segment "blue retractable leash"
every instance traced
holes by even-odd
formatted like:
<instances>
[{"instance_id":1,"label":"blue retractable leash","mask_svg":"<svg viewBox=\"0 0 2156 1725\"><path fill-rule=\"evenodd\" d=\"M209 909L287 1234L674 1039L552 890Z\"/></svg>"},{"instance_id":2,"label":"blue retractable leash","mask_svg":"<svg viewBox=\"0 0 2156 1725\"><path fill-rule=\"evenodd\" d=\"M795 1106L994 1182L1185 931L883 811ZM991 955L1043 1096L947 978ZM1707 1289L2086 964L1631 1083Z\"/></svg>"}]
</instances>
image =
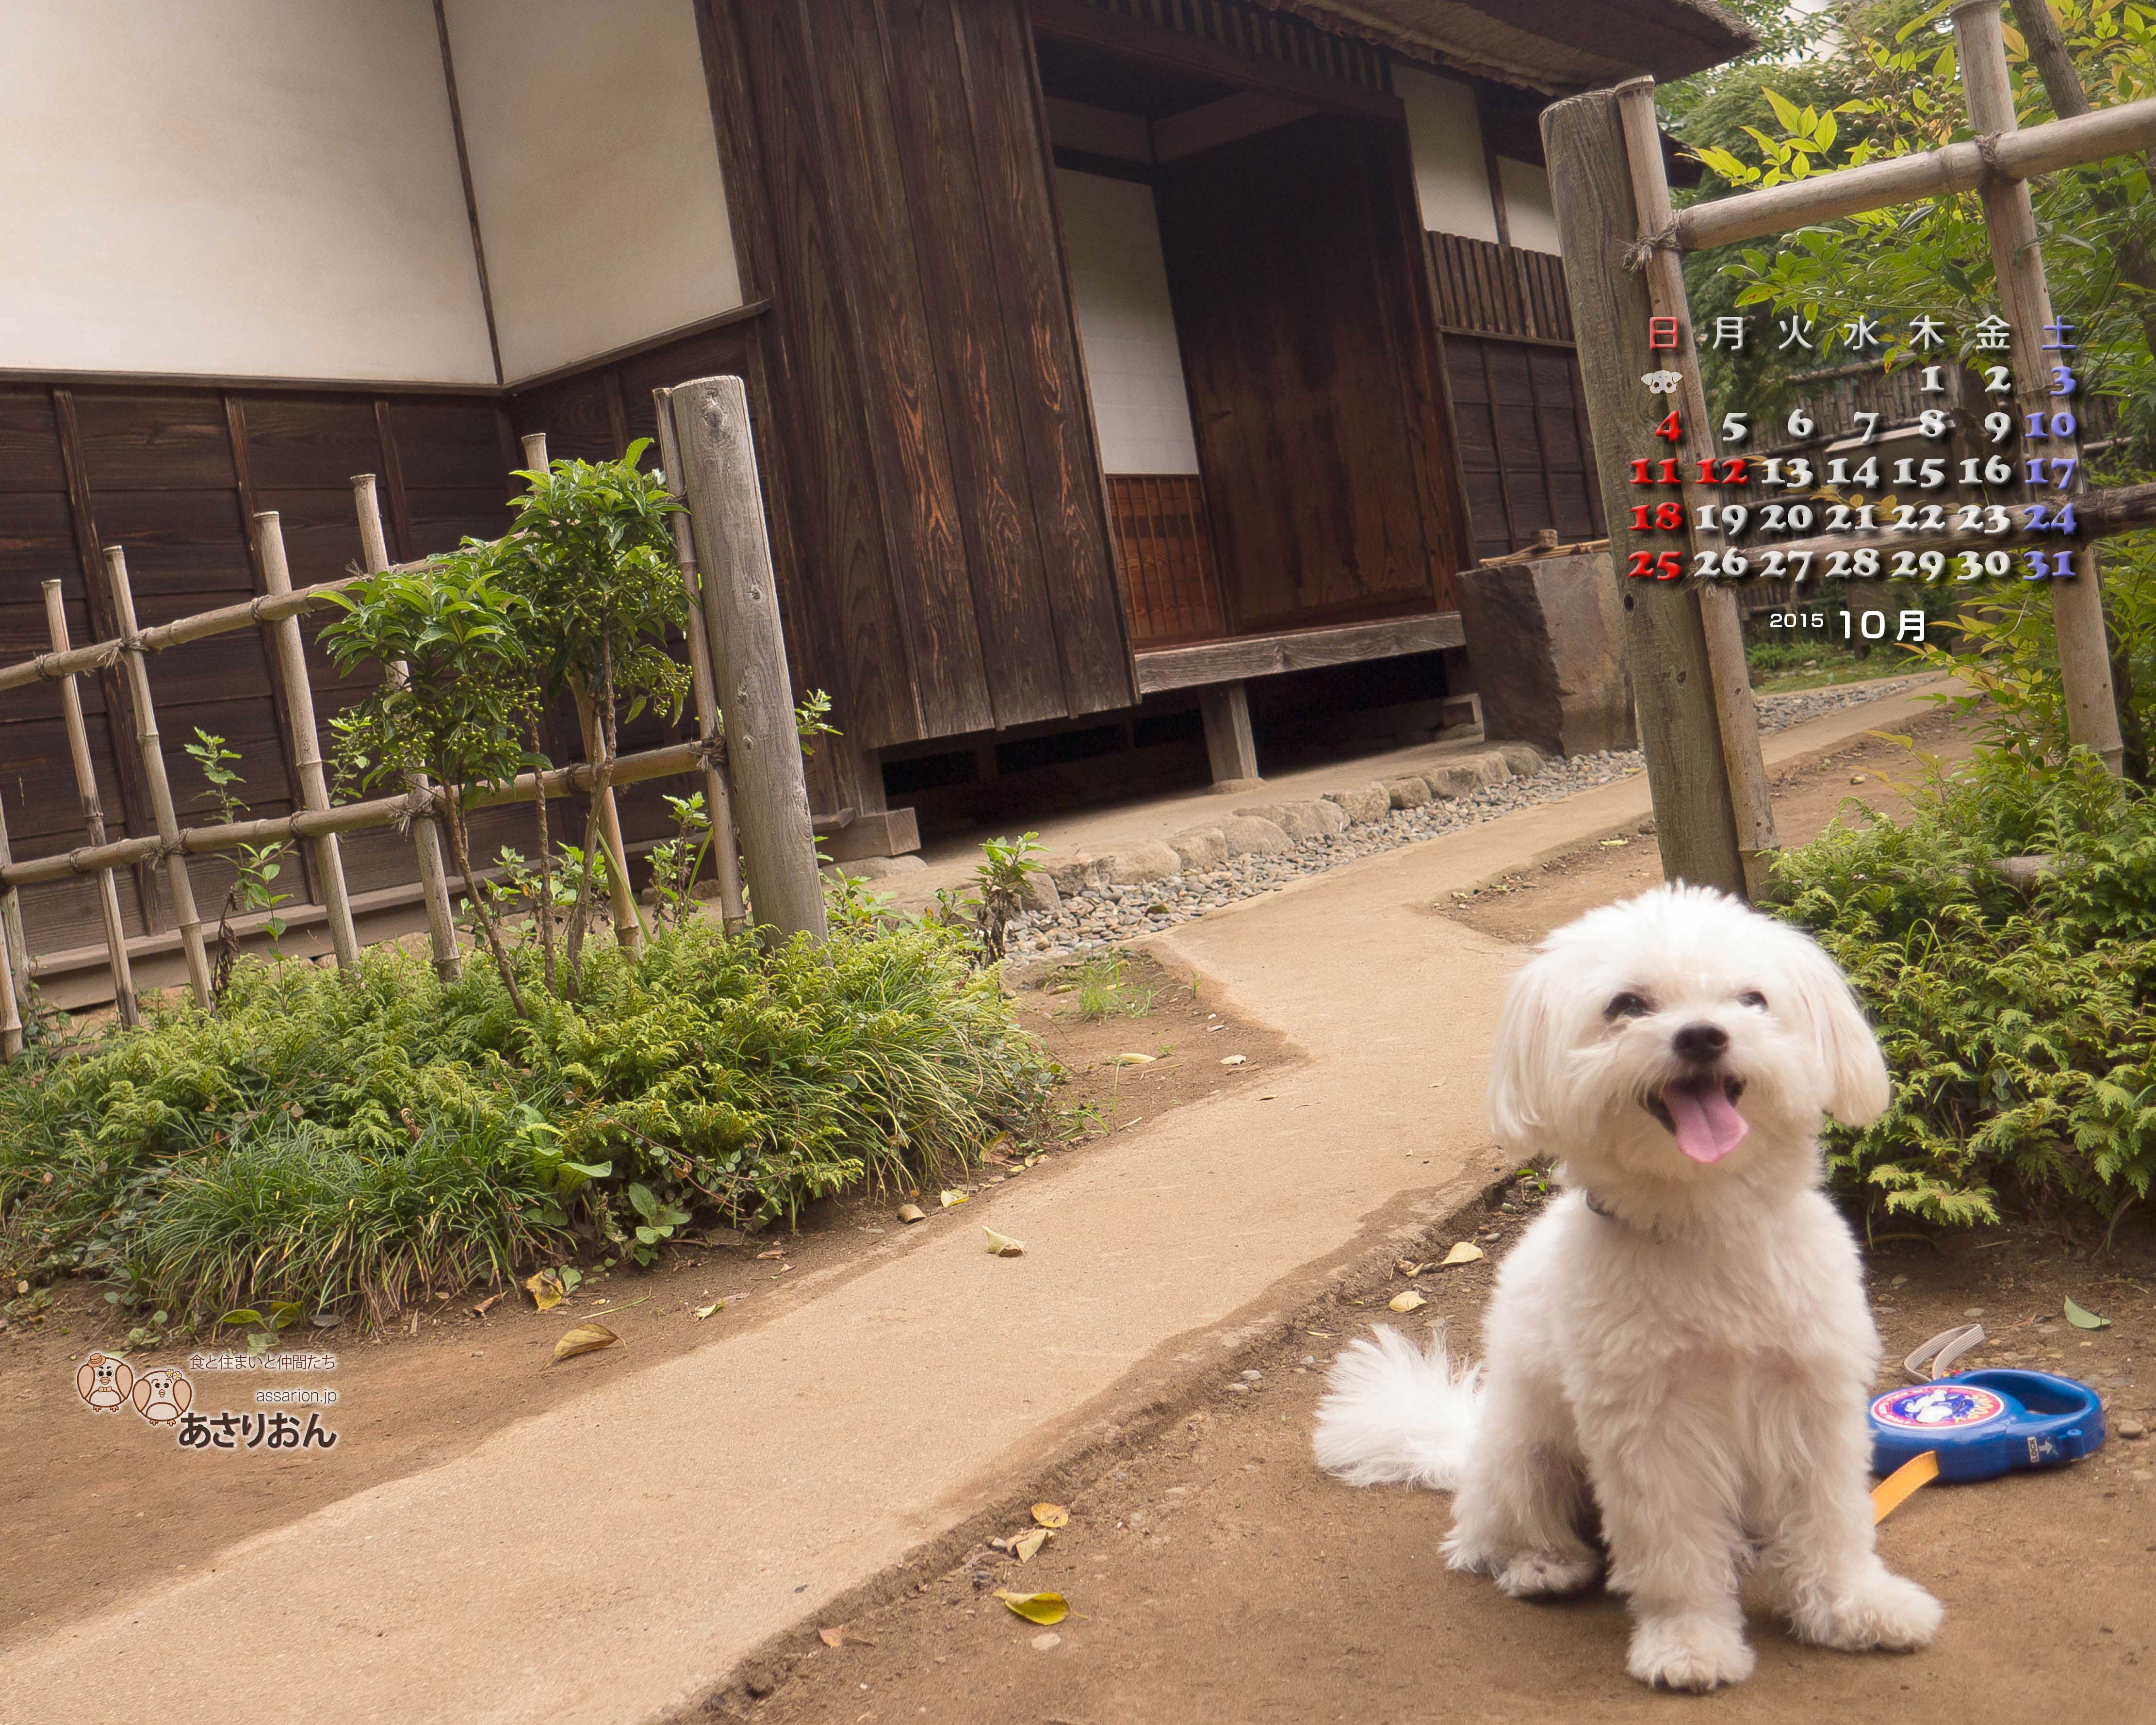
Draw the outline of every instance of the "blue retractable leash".
<instances>
[{"instance_id":1,"label":"blue retractable leash","mask_svg":"<svg viewBox=\"0 0 2156 1725\"><path fill-rule=\"evenodd\" d=\"M1966 1371L1881 1394L1870 1404L1874 1472L1887 1476L1928 1450L1935 1454L1940 1481L1961 1482L1992 1478L2015 1470L2062 1466L2097 1451L2106 1440L2105 1419L2100 1398L2091 1387L2067 1377L2035 1370L1999 1368ZM1917 1350L1912 1364L1944 1341L1937 1364L1943 1366L1983 1337L1979 1326L1974 1335L1952 1332Z\"/></svg>"}]
</instances>

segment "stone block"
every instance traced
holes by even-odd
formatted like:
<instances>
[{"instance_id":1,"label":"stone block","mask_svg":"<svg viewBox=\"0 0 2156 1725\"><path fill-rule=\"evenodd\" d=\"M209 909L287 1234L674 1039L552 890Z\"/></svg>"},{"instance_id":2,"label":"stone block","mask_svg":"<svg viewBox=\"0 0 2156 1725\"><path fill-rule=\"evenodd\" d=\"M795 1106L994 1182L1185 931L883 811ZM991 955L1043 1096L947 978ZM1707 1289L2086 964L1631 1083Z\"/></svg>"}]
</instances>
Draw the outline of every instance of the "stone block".
<instances>
[{"instance_id":1,"label":"stone block","mask_svg":"<svg viewBox=\"0 0 2156 1725\"><path fill-rule=\"evenodd\" d=\"M859 880L880 880L899 875L925 870L927 866L923 859L917 855L908 854L896 856L872 856L844 860L836 864L839 871L849 877Z\"/></svg>"},{"instance_id":2,"label":"stone block","mask_svg":"<svg viewBox=\"0 0 2156 1725\"><path fill-rule=\"evenodd\" d=\"M1384 785L1391 808L1397 809L1409 809L1426 806L1432 799L1432 788L1424 778L1418 776L1404 776L1385 781Z\"/></svg>"},{"instance_id":3,"label":"stone block","mask_svg":"<svg viewBox=\"0 0 2156 1725\"><path fill-rule=\"evenodd\" d=\"M1532 744L1522 742L1504 742L1497 745L1493 751L1503 762L1512 777L1523 778L1534 777L1543 771L1546 762L1544 754Z\"/></svg>"},{"instance_id":4,"label":"stone block","mask_svg":"<svg viewBox=\"0 0 2156 1725\"><path fill-rule=\"evenodd\" d=\"M1024 911L1029 914L1052 916L1061 910L1061 895L1054 880L1045 870L1036 869L1026 874L1019 888L1019 897Z\"/></svg>"},{"instance_id":5,"label":"stone block","mask_svg":"<svg viewBox=\"0 0 2156 1725\"><path fill-rule=\"evenodd\" d=\"M1220 827L1199 826L1178 832L1166 841L1176 853L1185 872L1204 871L1224 867L1229 855L1225 837Z\"/></svg>"},{"instance_id":6,"label":"stone block","mask_svg":"<svg viewBox=\"0 0 2156 1725\"><path fill-rule=\"evenodd\" d=\"M1081 855L1053 855L1040 859L1042 868L1062 896L1070 896L1110 883L1110 868L1106 858Z\"/></svg>"},{"instance_id":7,"label":"stone block","mask_svg":"<svg viewBox=\"0 0 2156 1725\"><path fill-rule=\"evenodd\" d=\"M1179 872L1182 865L1177 852L1167 844L1158 840L1146 840L1120 847L1106 854L1110 880L1116 885L1128 885L1163 879Z\"/></svg>"},{"instance_id":8,"label":"stone block","mask_svg":"<svg viewBox=\"0 0 2156 1725\"><path fill-rule=\"evenodd\" d=\"M1347 828L1348 818L1334 804L1323 799L1253 806L1238 809L1237 815L1272 821L1297 844L1336 834Z\"/></svg>"},{"instance_id":9,"label":"stone block","mask_svg":"<svg viewBox=\"0 0 2156 1725\"><path fill-rule=\"evenodd\" d=\"M1284 830L1276 823L1262 818L1237 814L1223 822L1220 829L1230 857L1254 854L1275 854L1290 850L1293 845Z\"/></svg>"},{"instance_id":10,"label":"stone block","mask_svg":"<svg viewBox=\"0 0 2156 1725\"><path fill-rule=\"evenodd\" d=\"M1456 577L1460 612L1481 701L1485 737L1529 742L1546 753L1568 756L1636 747L1620 582L1606 550L1468 569Z\"/></svg>"},{"instance_id":11,"label":"stone block","mask_svg":"<svg viewBox=\"0 0 2156 1725\"><path fill-rule=\"evenodd\" d=\"M1351 823L1381 819L1392 808L1389 793L1384 783L1373 780L1364 783L1324 793L1324 798L1339 808Z\"/></svg>"},{"instance_id":12,"label":"stone block","mask_svg":"<svg viewBox=\"0 0 2156 1725\"><path fill-rule=\"evenodd\" d=\"M1433 797L1440 800L1451 800L1471 795L1484 786L1486 781L1477 767L1465 762L1454 761L1433 765L1422 769L1421 775Z\"/></svg>"}]
</instances>

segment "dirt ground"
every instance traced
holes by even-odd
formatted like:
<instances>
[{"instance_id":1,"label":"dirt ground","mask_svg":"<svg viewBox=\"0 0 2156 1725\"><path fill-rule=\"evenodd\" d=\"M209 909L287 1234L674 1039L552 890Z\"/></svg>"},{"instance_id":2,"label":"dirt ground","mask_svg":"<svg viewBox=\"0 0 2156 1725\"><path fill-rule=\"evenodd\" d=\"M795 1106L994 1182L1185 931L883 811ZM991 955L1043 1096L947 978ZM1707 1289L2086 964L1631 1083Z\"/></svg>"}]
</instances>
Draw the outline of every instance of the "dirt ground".
<instances>
[{"instance_id":1,"label":"dirt ground","mask_svg":"<svg viewBox=\"0 0 2156 1725\"><path fill-rule=\"evenodd\" d=\"M1542 1199L1531 1180L1472 1205L1428 1237L1417 1260L1472 1239L1487 1258L1411 1279L1430 1304L1402 1320L1384 1307L1410 1279L1380 1264L1306 1312L1292 1332L1252 1348L1164 1437L1134 1445L1066 1502L1070 1522L1028 1562L983 1544L947 1572L902 1578L896 1601L842 1625L813 1625L747 1669L711 1712L778 1725L860 1725L927 1718L944 1725L1220 1725L1625 1720L1695 1707L1727 1720L1876 1719L1897 1711L1999 1722L2042 1712L2109 1722L2156 1717L2156 1441L2118 1437L2074 1468L1917 1492L1881 1529L1887 1561L1938 1593L1948 1613L1939 1642L1917 1656L1850 1656L1803 1647L1763 1615L1751 1625L1760 1666L1749 1683L1703 1700L1650 1694L1623 1674L1626 1624L1621 1601L1600 1592L1562 1604L1522 1604L1442 1565L1446 1502L1434 1493L1350 1490L1317 1474L1308 1452L1323 1368L1341 1345L1382 1319L1419 1329L1435 1319L1472 1339L1496 1261ZM1980 1318L1994 1338L1969 1364L2028 1364L2084 1378L2103 1392L2112 1423L2156 1416L2156 1228L2129 1215L2110 1246L2066 1229L2029 1224L1933 1238L1899 1228L1868 1247L1867 1275L1887 1358L1880 1387L1903 1381L1898 1361L1921 1340L1953 1324ZM1650 834L1621 846L1595 846L1439 910L1521 942L1660 876ZM1815 835L1852 796L1890 810L1912 772L1906 750L1870 741L1778 779L1777 812L1784 843ZM1050 1629L1021 1620L994 1597L997 1590L1063 1593L1071 1615ZM1951 760L1968 742L1936 721L1919 728L1922 746ZM2062 1320L2067 1297L2112 1322L2086 1332Z\"/></svg>"},{"instance_id":2,"label":"dirt ground","mask_svg":"<svg viewBox=\"0 0 2156 1725\"><path fill-rule=\"evenodd\" d=\"M598 1377L646 1365L773 1319L945 1227L993 1222L997 1189L1026 1174L1028 1158L1081 1156L1101 1138L1227 1086L1264 1082L1300 1056L1266 1028L1229 1018L1142 954L1130 955L1109 1016L1084 1018L1068 968L1048 966L1006 977L1020 1016L1065 1070L1042 1133L994 1158L962 1184L969 1201L956 1220L932 1190L920 1199L928 1219L909 1227L895 1216L905 1193L859 1197L815 1205L795 1233L718 1233L673 1250L657 1269L591 1275L567 1301L542 1313L519 1291L475 1314L488 1290L447 1291L381 1332L358 1337L345 1329L285 1332L288 1345L336 1357L332 1372L192 1372L198 1412L255 1413L258 1389L336 1389L337 1403L320 1411L338 1440L332 1450L189 1454L131 1413L92 1414L74 1394L75 1367L94 1348L126 1349L136 1368L183 1365L205 1343L176 1337L155 1348L127 1349L125 1328L93 1291L65 1287L43 1312L18 1298L0 1325L0 1543L11 1585L0 1589L0 1647L80 1614L150 1577L204 1565L226 1546L359 1491L461 1455L496 1430L584 1391ZM556 1338L586 1320L605 1323L619 1345L550 1365ZM1246 1064L1223 1068L1222 1056L1240 1053Z\"/></svg>"}]
</instances>

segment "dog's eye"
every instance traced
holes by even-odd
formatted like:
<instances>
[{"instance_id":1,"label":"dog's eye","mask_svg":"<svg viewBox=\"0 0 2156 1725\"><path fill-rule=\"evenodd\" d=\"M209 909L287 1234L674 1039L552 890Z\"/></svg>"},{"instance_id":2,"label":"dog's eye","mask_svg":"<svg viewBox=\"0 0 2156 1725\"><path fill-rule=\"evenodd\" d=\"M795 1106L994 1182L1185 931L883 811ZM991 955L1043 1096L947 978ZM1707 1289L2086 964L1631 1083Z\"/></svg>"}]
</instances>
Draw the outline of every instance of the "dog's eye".
<instances>
[{"instance_id":1,"label":"dog's eye","mask_svg":"<svg viewBox=\"0 0 2156 1725\"><path fill-rule=\"evenodd\" d=\"M1756 991L1748 991L1738 996L1738 1004L1764 1011L1767 1008L1768 1004L1764 995Z\"/></svg>"},{"instance_id":2,"label":"dog's eye","mask_svg":"<svg viewBox=\"0 0 2156 1725\"><path fill-rule=\"evenodd\" d=\"M1625 992L1615 995L1604 1008L1605 1019L1636 1018L1646 1015L1652 1010L1648 1002L1638 993Z\"/></svg>"}]
</instances>

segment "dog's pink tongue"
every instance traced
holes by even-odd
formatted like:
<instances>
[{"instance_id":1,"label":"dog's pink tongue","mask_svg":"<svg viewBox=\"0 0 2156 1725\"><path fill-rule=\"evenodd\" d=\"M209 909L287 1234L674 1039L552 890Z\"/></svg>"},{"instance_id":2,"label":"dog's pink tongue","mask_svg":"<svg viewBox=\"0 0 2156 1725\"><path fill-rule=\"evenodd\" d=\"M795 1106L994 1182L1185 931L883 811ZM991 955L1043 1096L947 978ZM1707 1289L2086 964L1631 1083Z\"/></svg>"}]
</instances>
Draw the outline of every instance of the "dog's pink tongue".
<instances>
[{"instance_id":1,"label":"dog's pink tongue","mask_svg":"<svg viewBox=\"0 0 2156 1725\"><path fill-rule=\"evenodd\" d=\"M1671 1118L1679 1149L1697 1163L1711 1164L1727 1156L1748 1135L1748 1125L1718 1084L1694 1088L1671 1086L1663 1091L1662 1101Z\"/></svg>"}]
</instances>

